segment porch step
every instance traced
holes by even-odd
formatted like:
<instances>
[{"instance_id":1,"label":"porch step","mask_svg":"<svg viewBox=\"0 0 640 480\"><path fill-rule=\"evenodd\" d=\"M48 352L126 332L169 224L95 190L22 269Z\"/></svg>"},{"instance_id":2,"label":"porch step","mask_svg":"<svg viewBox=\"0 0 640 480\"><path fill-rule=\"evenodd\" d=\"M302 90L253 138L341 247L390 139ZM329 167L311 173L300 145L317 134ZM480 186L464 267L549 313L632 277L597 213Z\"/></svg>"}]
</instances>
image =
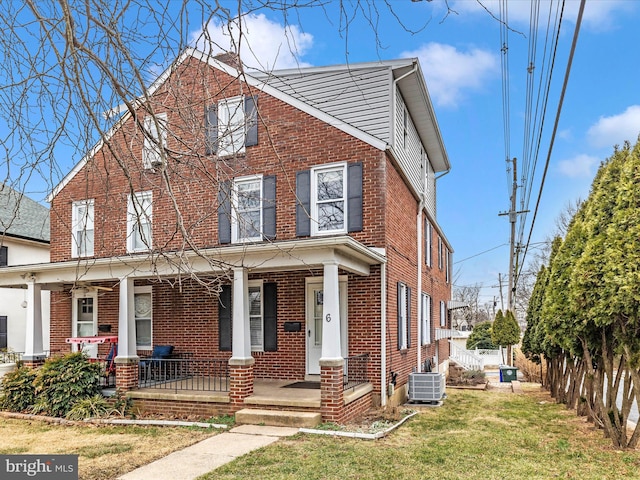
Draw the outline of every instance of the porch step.
<instances>
[{"instance_id":1,"label":"porch step","mask_svg":"<svg viewBox=\"0 0 640 480\"><path fill-rule=\"evenodd\" d=\"M318 412L309 412L278 410L254 409L242 409L235 413L235 420L237 424L265 425L270 426L295 427L304 427L308 428L318 426L321 422L321 414Z\"/></svg>"}]
</instances>

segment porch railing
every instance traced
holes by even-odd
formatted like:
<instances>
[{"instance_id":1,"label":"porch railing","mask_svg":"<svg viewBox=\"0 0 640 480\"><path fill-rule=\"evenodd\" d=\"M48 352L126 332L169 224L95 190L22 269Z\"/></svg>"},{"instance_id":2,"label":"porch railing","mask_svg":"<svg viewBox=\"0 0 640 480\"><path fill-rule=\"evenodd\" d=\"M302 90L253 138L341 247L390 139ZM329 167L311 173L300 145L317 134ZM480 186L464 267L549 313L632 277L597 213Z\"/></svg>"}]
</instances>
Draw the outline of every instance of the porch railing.
<instances>
[{"instance_id":1,"label":"porch railing","mask_svg":"<svg viewBox=\"0 0 640 480\"><path fill-rule=\"evenodd\" d=\"M195 358L189 357L187 358L155 359L141 359L139 363L139 387L162 389L177 391L181 390L223 392L229 391L229 373L228 360Z\"/></svg>"},{"instance_id":2,"label":"porch railing","mask_svg":"<svg viewBox=\"0 0 640 480\"><path fill-rule=\"evenodd\" d=\"M0 353L0 363L17 363L21 361L22 361L23 352L17 352L9 351L11 352L4 351Z\"/></svg>"},{"instance_id":3,"label":"porch railing","mask_svg":"<svg viewBox=\"0 0 640 480\"><path fill-rule=\"evenodd\" d=\"M345 358L344 371L344 390L350 389L362 384L369 382L367 372L367 365L369 354L362 354Z\"/></svg>"},{"instance_id":4,"label":"porch railing","mask_svg":"<svg viewBox=\"0 0 640 480\"><path fill-rule=\"evenodd\" d=\"M467 370L484 370L484 358L476 354L472 351L469 351L457 345L453 342L449 341L451 349L450 352L450 358Z\"/></svg>"}]
</instances>

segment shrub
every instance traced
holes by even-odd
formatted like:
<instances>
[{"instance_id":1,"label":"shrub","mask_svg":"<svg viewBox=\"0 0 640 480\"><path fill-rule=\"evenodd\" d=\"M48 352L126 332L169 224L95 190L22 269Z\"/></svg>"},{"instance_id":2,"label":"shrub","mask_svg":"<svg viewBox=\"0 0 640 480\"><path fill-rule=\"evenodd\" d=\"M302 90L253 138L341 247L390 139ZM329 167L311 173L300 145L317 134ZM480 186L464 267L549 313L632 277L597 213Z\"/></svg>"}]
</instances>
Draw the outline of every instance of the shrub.
<instances>
[{"instance_id":1,"label":"shrub","mask_svg":"<svg viewBox=\"0 0 640 480\"><path fill-rule=\"evenodd\" d=\"M71 420L83 420L87 418L101 418L108 417L113 412L113 408L109 401L100 394L98 394L91 397L84 398L79 400L74 403L72 408L67 412L66 417Z\"/></svg>"},{"instance_id":2,"label":"shrub","mask_svg":"<svg viewBox=\"0 0 640 480\"><path fill-rule=\"evenodd\" d=\"M3 392L0 402L0 407L3 409L16 412L24 412L29 410L34 404L36 399L34 382L36 378L36 370L26 367L22 367L4 375L2 380Z\"/></svg>"},{"instance_id":3,"label":"shrub","mask_svg":"<svg viewBox=\"0 0 640 480\"><path fill-rule=\"evenodd\" d=\"M47 360L38 372L35 382L35 392L37 399L33 409L33 413L41 413L64 418L76 402L100 394L99 378L102 368L101 364L90 362L83 354L79 352Z\"/></svg>"}]
</instances>

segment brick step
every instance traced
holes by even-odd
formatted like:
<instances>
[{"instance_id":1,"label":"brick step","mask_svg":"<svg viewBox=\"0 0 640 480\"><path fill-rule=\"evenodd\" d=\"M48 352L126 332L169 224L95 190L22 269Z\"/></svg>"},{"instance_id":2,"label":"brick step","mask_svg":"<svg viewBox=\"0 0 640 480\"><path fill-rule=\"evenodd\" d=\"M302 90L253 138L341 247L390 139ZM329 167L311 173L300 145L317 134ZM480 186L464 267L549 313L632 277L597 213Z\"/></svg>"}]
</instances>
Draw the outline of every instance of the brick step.
<instances>
[{"instance_id":1,"label":"brick step","mask_svg":"<svg viewBox=\"0 0 640 480\"><path fill-rule=\"evenodd\" d=\"M237 424L264 425L271 426L294 427L302 427L309 428L317 426L321 423L321 414L318 412L307 412L283 410L276 410L256 409L246 408L235 413L235 420Z\"/></svg>"}]
</instances>

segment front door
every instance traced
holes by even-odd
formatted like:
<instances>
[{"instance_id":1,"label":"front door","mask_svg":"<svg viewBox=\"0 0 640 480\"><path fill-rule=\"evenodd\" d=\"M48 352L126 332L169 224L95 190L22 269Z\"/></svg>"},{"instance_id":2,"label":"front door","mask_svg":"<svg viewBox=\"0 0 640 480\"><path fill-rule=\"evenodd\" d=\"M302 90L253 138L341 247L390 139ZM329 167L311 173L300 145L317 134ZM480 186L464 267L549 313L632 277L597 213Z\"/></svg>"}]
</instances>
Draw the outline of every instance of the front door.
<instances>
[{"instance_id":1,"label":"front door","mask_svg":"<svg viewBox=\"0 0 640 480\"><path fill-rule=\"evenodd\" d=\"M88 337L97 335L97 296L93 293L74 296L73 303L73 337ZM82 351L86 353L90 358L97 358L98 348L97 344L82 344ZM74 351L78 351L78 347L74 344Z\"/></svg>"},{"instance_id":2,"label":"front door","mask_svg":"<svg viewBox=\"0 0 640 480\"><path fill-rule=\"evenodd\" d=\"M323 287L322 278L318 279L314 279L314 283L307 283L306 300L307 361L307 375L320 375L320 370L319 361L322 355L323 295ZM342 356L346 358L348 354L347 331L347 282L341 278L339 285L339 293L341 324L341 344Z\"/></svg>"}]
</instances>

